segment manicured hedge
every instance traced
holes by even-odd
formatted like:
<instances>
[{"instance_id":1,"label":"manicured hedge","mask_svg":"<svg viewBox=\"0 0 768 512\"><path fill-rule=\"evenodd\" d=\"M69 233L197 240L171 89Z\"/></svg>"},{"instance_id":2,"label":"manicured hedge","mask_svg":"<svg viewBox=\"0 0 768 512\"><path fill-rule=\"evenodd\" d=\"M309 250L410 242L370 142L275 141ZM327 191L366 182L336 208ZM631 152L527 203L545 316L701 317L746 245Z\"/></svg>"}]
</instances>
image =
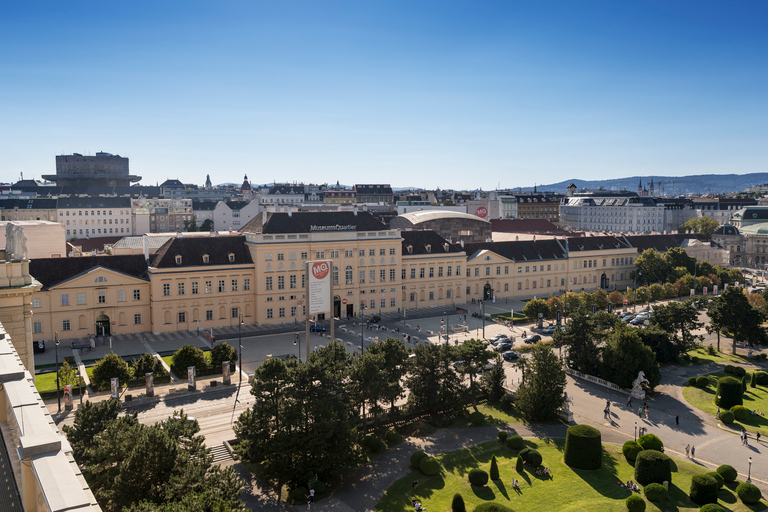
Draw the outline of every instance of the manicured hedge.
<instances>
[{"instance_id":1,"label":"manicured hedge","mask_svg":"<svg viewBox=\"0 0 768 512\"><path fill-rule=\"evenodd\" d=\"M662 451L663 447L663 443L659 437L653 434L646 434L639 437L637 441L643 448L645 450L651 450Z\"/></svg>"},{"instance_id":2,"label":"manicured hedge","mask_svg":"<svg viewBox=\"0 0 768 512\"><path fill-rule=\"evenodd\" d=\"M474 411L476 412L472 412L469 416L470 422L474 425L481 425L484 423L485 419L484 415L480 412L478 411Z\"/></svg>"},{"instance_id":3,"label":"manicured hedge","mask_svg":"<svg viewBox=\"0 0 768 512\"><path fill-rule=\"evenodd\" d=\"M395 444L401 442L403 439L401 434L395 430L388 430L385 434L385 441L389 444Z\"/></svg>"},{"instance_id":4,"label":"manicured hedge","mask_svg":"<svg viewBox=\"0 0 768 512\"><path fill-rule=\"evenodd\" d=\"M519 457L520 455L526 464L530 466L537 467L542 464L542 457L540 453L534 449L526 448L520 451Z\"/></svg>"},{"instance_id":5,"label":"manicured hedge","mask_svg":"<svg viewBox=\"0 0 768 512\"><path fill-rule=\"evenodd\" d=\"M726 410L727 411L722 411L719 416L720 420L724 423L727 424L731 424L735 420L735 416L733 412Z\"/></svg>"},{"instance_id":6,"label":"manicured hedge","mask_svg":"<svg viewBox=\"0 0 768 512\"><path fill-rule=\"evenodd\" d=\"M749 410L742 405L736 405L729 410L734 414L734 418L738 421L743 421L747 419L749 415Z\"/></svg>"},{"instance_id":7,"label":"manicured hedge","mask_svg":"<svg viewBox=\"0 0 768 512\"><path fill-rule=\"evenodd\" d=\"M757 371L756 373L755 371L757 385L768 385L768 372L762 371Z\"/></svg>"},{"instance_id":8,"label":"manicured hedge","mask_svg":"<svg viewBox=\"0 0 768 512\"><path fill-rule=\"evenodd\" d=\"M373 453L380 453L386 450L386 444L379 438L374 436L368 435L363 440L363 446L365 447Z\"/></svg>"},{"instance_id":9,"label":"manicured hedge","mask_svg":"<svg viewBox=\"0 0 768 512\"><path fill-rule=\"evenodd\" d=\"M646 486L643 490L646 497L649 501L658 503L667 500L668 491L662 484L656 483L651 483Z\"/></svg>"},{"instance_id":10,"label":"manicured hedge","mask_svg":"<svg viewBox=\"0 0 768 512\"><path fill-rule=\"evenodd\" d=\"M706 473L702 475L696 475L692 478L690 491L689 495L691 500L698 505L702 505L710 503L717 503L718 483L716 479Z\"/></svg>"},{"instance_id":11,"label":"manicured hedge","mask_svg":"<svg viewBox=\"0 0 768 512\"><path fill-rule=\"evenodd\" d=\"M412 466L416 468L419 468L420 463L422 459L423 459L429 456L425 452L421 451L416 451L411 455L410 460Z\"/></svg>"},{"instance_id":12,"label":"manicured hedge","mask_svg":"<svg viewBox=\"0 0 768 512\"><path fill-rule=\"evenodd\" d=\"M735 405L743 405L743 389L741 381L733 377L726 377L718 378L718 382L716 396L720 396L719 405L721 409L729 409Z\"/></svg>"},{"instance_id":13,"label":"manicured hedge","mask_svg":"<svg viewBox=\"0 0 768 512\"><path fill-rule=\"evenodd\" d=\"M516 470L518 473L522 473L525 471L524 466L524 462L522 457L518 455L516 458Z\"/></svg>"},{"instance_id":14,"label":"manicured hedge","mask_svg":"<svg viewBox=\"0 0 768 512\"><path fill-rule=\"evenodd\" d=\"M706 388L709 384L709 380L707 377L703 376L699 376L696 380L696 386L700 388Z\"/></svg>"},{"instance_id":15,"label":"manicured hedge","mask_svg":"<svg viewBox=\"0 0 768 512\"><path fill-rule=\"evenodd\" d=\"M439 474L441 470L441 467L438 461L433 457L426 457L421 460L419 466L420 470L427 476L433 476Z\"/></svg>"},{"instance_id":16,"label":"manicured hedge","mask_svg":"<svg viewBox=\"0 0 768 512\"><path fill-rule=\"evenodd\" d=\"M643 449L636 441L628 441L624 443L622 448L622 452L626 459L630 462L634 462L637 456Z\"/></svg>"},{"instance_id":17,"label":"manicured hedge","mask_svg":"<svg viewBox=\"0 0 768 512\"><path fill-rule=\"evenodd\" d=\"M489 474L491 480L499 480L499 473L498 466L495 455L493 455L491 461L490 469Z\"/></svg>"},{"instance_id":18,"label":"manicured hedge","mask_svg":"<svg viewBox=\"0 0 768 512\"><path fill-rule=\"evenodd\" d=\"M725 512L725 509L718 504L712 503L702 506L699 510L699 512Z\"/></svg>"},{"instance_id":19,"label":"manicured hedge","mask_svg":"<svg viewBox=\"0 0 768 512\"><path fill-rule=\"evenodd\" d=\"M712 471L705 474L712 476L718 483L718 490L723 488L724 482L725 484L724 479L720 474L715 471Z\"/></svg>"},{"instance_id":20,"label":"manicured hedge","mask_svg":"<svg viewBox=\"0 0 768 512\"><path fill-rule=\"evenodd\" d=\"M628 512L644 512L646 508L646 504L642 497L638 495L634 494L627 498L625 502Z\"/></svg>"},{"instance_id":21,"label":"manicured hedge","mask_svg":"<svg viewBox=\"0 0 768 512\"><path fill-rule=\"evenodd\" d=\"M733 375L740 378L745 376L746 375L746 371L743 367L735 366L733 371Z\"/></svg>"},{"instance_id":22,"label":"manicured hedge","mask_svg":"<svg viewBox=\"0 0 768 512\"><path fill-rule=\"evenodd\" d=\"M735 366L731 365L725 365L723 371L726 373L733 375Z\"/></svg>"},{"instance_id":23,"label":"manicured hedge","mask_svg":"<svg viewBox=\"0 0 768 512\"><path fill-rule=\"evenodd\" d=\"M498 435L498 438L502 443L505 442L508 437L508 433L505 431L499 431L497 435Z\"/></svg>"},{"instance_id":24,"label":"manicured hedge","mask_svg":"<svg viewBox=\"0 0 768 512\"><path fill-rule=\"evenodd\" d=\"M643 450L638 455L635 461L635 479L640 485L645 486L651 483L662 483L665 481L671 482L671 461L669 457L663 453L655 450Z\"/></svg>"},{"instance_id":25,"label":"manicured hedge","mask_svg":"<svg viewBox=\"0 0 768 512\"><path fill-rule=\"evenodd\" d=\"M497 503L491 502L486 502L477 506L472 512L515 512L511 508Z\"/></svg>"},{"instance_id":26,"label":"manicured hedge","mask_svg":"<svg viewBox=\"0 0 768 512\"><path fill-rule=\"evenodd\" d=\"M524 441L521 436L517 435L512 435L507 438L506 443L509 448L513 450L521 450L524 446Z\"/></svg>"},{"instance_id":27,"label":"manicured hedge","mask_svg":"<svg viewBox=\"0 0 768 512\"><path fill-rule=\"evenodd\" d=\"M687 378L687 385L692 387L697 385L697 377L692 377L694 376Z\"/></svg>"},{"instance_id":28,"label":"manicured hedge","mask_svg":"<svg viewBox=\"0 0 768 512\"><path fill-rule=\"evenodd\" d=\"M738 475L737 471L732 466L728 465L720 465L715 471L722 476L725 483L732 483L737 479Z\"/></svg>"},{"instance_id":29,"label":"manicured hedge","mask_svg":"<svg viewBox=\"0 0 768 512\"><path fill-rule=\"evenodd\" d=\"M600 469L602 465L602 451L601 434L599 430L587 425L575 425L567 429L564 453L564 461L566 465L577 469L592 470Z\"/></svg>"},{"instance_id":30,"label":"manicured hedge","mask_svg":"<svg viewBox=\"0 0 768 512\"><path fill-rule=\"evenodd\" d=\"M762 497L760 489L753 484L744 482L737 486L736 492L739 498L745 504L749 505L758 503Z\"/></svg>"},{"instance_id":31,"label":"manicured hedge","mask_svg":"<svg viewBox=\"0 0 768 512\"><path fill-rule=\"evenodd\" d=\"M308 493L307 488L302 486L291 490L290 497L293 502L301 502L305 500Z\"/></svg>"},{"instance_id":32,"label":"manicured hedge","mask_svg":"<svg viewBox=\"0 0 768 512\"><path fill-rule=\"evenodd\" d=\"M466 512L465 504L463 498L460 493L456 493L453 498L451 508L451 512Z\"/></svg>"},{"instance_id":33,"label":"manicured hedge","mask_svg":"<svg viewBox=\"0 0 768 512\"><path fill-rule=\"evenodd\" d=\"M485 486L488 482L489 476L487 472L478 468L470 470L468 477L469 482L472 486L481 487Z\"/></svg>"}]
</instances>

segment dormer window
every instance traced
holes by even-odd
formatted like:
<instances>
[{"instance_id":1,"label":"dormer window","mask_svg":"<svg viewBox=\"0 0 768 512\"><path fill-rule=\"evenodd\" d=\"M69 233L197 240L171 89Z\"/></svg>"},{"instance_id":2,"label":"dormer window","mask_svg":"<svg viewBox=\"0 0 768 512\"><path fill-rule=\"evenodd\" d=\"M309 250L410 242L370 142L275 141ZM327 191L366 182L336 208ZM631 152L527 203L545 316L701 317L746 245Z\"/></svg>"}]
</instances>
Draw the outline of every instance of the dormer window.
<instances>
[{"instance_id":1,"label":"dormer window","mask_svg":"<svg viewBox=\"0 0 768 512\"><path fill-rule=\"evenodd\" d=\"M235 257L234 253L229 253L228 255L228 259L230 263L234 263L235 261Z\"/></svg>"},{"instance_id":2,"label":"dormer window","mask_svg":"<svg viewBox=\"0 0 768 512\"><path fill-rule=\"evenodd\" d=\"M427 253L431 253L431 245L429 244L428 243L425 247Z\"/></svg>"},{"instance_id":3,"label":"dormer window","mask_svg":"<svg viewBox=\"0 0 768 512\"><path fill-rule=\"evenodd\" d=\"M449 251L449 245L450 244L446 243L444 244L443 245L444 251L447 252Z\"/></svg>"},{"instance_id":4,"label":"dormer window","mask_svg":"<svg viewBox=\"0 0 768 512\"><path fill-rule=\"evenodd\" d=\"M203 262L204 264L208 264L210 263L210 259L209 256L210 255L204 254L202 258L203 258Z\"/></svg>"},{"instance_id":5,"label":"dormer window","mask_svg":"<svg viewBox=\"0 0 768 512\"><path fill-rule=\"evenodd\" d=\"M411 254L413 253L413 247L412 245L408 245L406 248L408 253Z\"/></svg>"},{"instance_id":6,"label":"dormer window","mask_svg":"<svg viewBox=\"0 0 768 512\"><path fill-rule=\"evenodd\" d=\"M180 255L176 255L175 258L176 265L179 265L179 267L182 263L182 256Z\"/></svg>"},{"instance_id":7,"label":"dormer window","mask_svg":"<svg viewBox=\"0 0 768 512\"><path fill-rule=\"evenodd\" d=\"M103 276L97 276L95 280L96 283L102 283L107 282L107 278Z\"/></svg>"}]
</instances>

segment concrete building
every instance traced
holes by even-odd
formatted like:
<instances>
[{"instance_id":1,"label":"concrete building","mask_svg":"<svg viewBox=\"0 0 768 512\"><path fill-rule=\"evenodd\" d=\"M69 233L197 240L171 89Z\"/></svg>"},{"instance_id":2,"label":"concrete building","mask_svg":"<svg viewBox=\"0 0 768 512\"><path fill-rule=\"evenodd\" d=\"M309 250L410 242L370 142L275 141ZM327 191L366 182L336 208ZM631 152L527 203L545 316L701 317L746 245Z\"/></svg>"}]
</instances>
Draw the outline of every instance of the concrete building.
<instances>
[{"instance_id":1,"label":"concrete building","mask_svg":"<svg viewBox=\"0 0 768 512\"><path fill-rule=\"evenodd\" d=\"M613 194L597 192L593 193L576 194L562 199L560 206L560 222L565 229L613 233L649 233L655 231L662 232L664 228L664 204L650 197L639 197L631 193L619 193Z\"/></svg>"},{"instance_id":2,"label":"concrete building","mask_svg":"<svg viewBox=\"0 0 768 512\"><path fill-rule=\"evenodd\" d=\"M356 198L357 203L375 203L394 204L394 195L391 186L388 184L356 184L353 188Z\"/></svg>"},{"instance_id":3,"label":"concrete building","mask_svg":"<svg viewBox=\"0 0 768 512\"><path fill-rule=\"evenodd\" d=\"M728 264L732 266L740 266L742 263L742 248L744 245L744 239L737 227L727 223L715 229L712 235L712 241L716 243L727 251L728 255Z\"/></svg>"},{"instance_id":4,"label":"concrete building","mask_svg":"<svg viewBox=\"0 0 768 512\"><path fill-rule=\"evenodd\" d=\"M65 228L67 238L104 237L120 235L126 236L133 233L132 218L132 203L130 197L62 197L57 200L57 212L58 220Z\"/></svg>"},{"instance_id":5,"label":"concrete building","mask_svg":"<svg viewBox=\"0 0 768 512\"><path fill-rule=\"evenodd\" d=\"M391 228L406 230L431 230L436 232L441 236L453 242L463 240L467 242L482 242L490 240L492 236L491 223L474 215L464 213L441 210L433 210L429 211L419 211L400 215L392 219L390 223Z\"/></svg>"},{"instance_id":6,"label":"concrete building","mask_svg":"<svg viewBox=\"0 0 768 512\"><path fill-rule=\"evenodd\" d=\"M214 220L214 211L220 201L192 201L193 209L193 217L195 218L198 229L201 229L201 227L206 220L210 220L213 226Z\"/></svg>"},{"instance_id":7,"label":"concrete building","mask_svg":"<svg viewBox=\"0 0 768 512\"><path fill-rule=\"evenodd\" d=\"M238 230L256 216L262 208L257 198L249 202L243 201L222 201L217 204L213 212L213 220L214 230Z\"/></svg>"},{"instance_id":8,"label":"concrete building","mask_svg":"<svg viewBox=\"0 0 768 512\"><path fill-rule=\"evenodd\" d=\"M147 199L143 207L146 208L149 218L149 228L150 232L157 233L172 231L183 231L185 228L185 222L191 221L193 217L192 199L153 199ZM143 234L137 229L135 235Z\"/></svg>"},{"instance_id":9,"label":"concrete building","mask_svg":"<svg viewBox=\"0 0 768 512\"><path fill-rule=\"evenodd\" d=\"M43 220L57 222L57 200L46 198L2 198L0 201L0 220L5 221Z\"/></svg>"},{"instance_id":10,"label":"concrete building","mask_svg":"<svg viewBox=\"0 0 768 512\"><path fill-rule=\"evenodd\" d=\"M297 185L283 184L275 184L275 185L261 189L259 195L259 200L262 205L294 205L299 206L305 201L305 186L302 184Z\"/></svg>"},{"instance_id":11,"label":"concrete building","mask_svg":"<svg viewBox=\"0 0 768 512\"><path fill-rule=\"evenodd\" d=\"M561 194L528 193L516 195L517 201L517 218L524 219L545 219L555 224L560 224L560 202L563 197Z\"/></svg>"},{"instance_id":12,"label":"concrete building","mask_svg":"<svg viewBox=\"0 0 768 512\"><path fill-rule=\"evenodd\" d=\"M109 187L122 186L128 186L132 183L140 181L142 176L129 175L129 159L104 152L97 152L95 156L86 156L76 153L69 155L56 155L56 175L43 175L44 179L55 182L58 186L71 187L84 191L88 186L105 186Z\"/></svg>"},{"instance_id":13,"label":"concrete building","mask_svg":"<svg viewBox=\"0 0 768 512\"><path fill-rule=\"evenodd\" d=\"M326 189L323 193L323 204L353 204L357 202L356 195L354 190L332 189Z\"/></svg>"}]
</instances>

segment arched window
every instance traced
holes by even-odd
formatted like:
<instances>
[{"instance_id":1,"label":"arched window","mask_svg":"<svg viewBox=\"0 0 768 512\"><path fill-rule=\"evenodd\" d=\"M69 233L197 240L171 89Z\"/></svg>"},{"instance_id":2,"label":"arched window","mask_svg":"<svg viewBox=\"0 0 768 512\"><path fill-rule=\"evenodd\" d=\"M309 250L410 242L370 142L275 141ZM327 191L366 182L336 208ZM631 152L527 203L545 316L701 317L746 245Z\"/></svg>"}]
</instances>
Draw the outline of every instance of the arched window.
<instances>
[{"instance_id":1,"label":"arched window","mask_svg":"<svg viewBox=\"0 0 768 512\"><path fill-rule=\"evenodd\" d=\"M352 284L353 278L353 269L351 265L347 265L345 269L345 280L346 284Z\"/></svg>"},{"instance_id":2,"label":"arched window","mask_svg":"<svg viewBox=\"0 0 768 512\"><path fill-rule=\"evenodd\" d=\"M333 271L332 276L334 286L339 284L339 271L338 267L334 266L333 267Z\"/></svg>"}]
</instances>

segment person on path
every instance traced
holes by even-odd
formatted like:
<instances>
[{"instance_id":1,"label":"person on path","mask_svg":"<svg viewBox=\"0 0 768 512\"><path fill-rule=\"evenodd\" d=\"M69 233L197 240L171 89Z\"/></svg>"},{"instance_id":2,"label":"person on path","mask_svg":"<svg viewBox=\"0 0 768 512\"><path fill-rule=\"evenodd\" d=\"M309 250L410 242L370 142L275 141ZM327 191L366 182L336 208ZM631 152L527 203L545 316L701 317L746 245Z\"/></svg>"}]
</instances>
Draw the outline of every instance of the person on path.
<instances>
[{"instance_id":1,"label":"person on path","mask_svg":"<svg viewBox=\"0 0 768 512\"><path fill-rule=\"evenodd\" d=\"M758 444L760 443L760 439L761 435L759 431L756 434L756 440Z\"/></svg>"},{"instance_id":2,"label":"person on path","mask_svg":"<svg viewBox=\"0 0 768 512\"><path fill-rule=\"evenodd\" d=\"M679 415L677 415L675 416L676 426L679 426Z\"/></svg>"},{"instance_id":3,"label":"person on path","mask_svg":"<svg viewBox=\"0 0 768 512\"><path fill-rule=\"evenodd\" d=\"M689 457L690 448L690 444L687 444L685 448L686 457Z\"/></svg>"},{"instance_id":4,"label":"person on path","mask_svg":"<svg viewBox=\"0 0 768 512\"><path fill-rule=\"evenodd\" d=\"M632 408L632 398L631 393L628 397L627 403L627 407L630 408Z\"/></svg>"},{"instance_id":5,"label":"person on path","mask_svg":"<svg viewBox=\"0 0 768 512\"><path fill-rule=\"evenodd\" d=\"M646 405L645 410L645 419L648 420L649 418L649 409L648 405Z\"/></svg>"},{"instance_id":6,"label":"person on path","mask_svg":"<svg viewBox=\"0 0 768 512\"><path fill-rule=\"evenodd\" d=\"M691 458L695 458L695 446L691 446Z\"/></svg>"},{"instance_id":7,"label":"person on path","mask_svg":"<svg viewBox=\"0 0 768 512\"><path fill-rule=\"evenodd\" d=\"M642 417L643 409L644 408L640 407L638 409L638 417Z\"/></svg>"},{"instance_id":8,"label":"person on path","mask_svg":"<svg viewBox=\"0 0 768 512\"><path fill-rule=\"evenodd\" d=\"M609 409L610 409L610 405L611 405L610 399L609 398L606 402L606 408Z\"/></svg>"}]
</instances>

